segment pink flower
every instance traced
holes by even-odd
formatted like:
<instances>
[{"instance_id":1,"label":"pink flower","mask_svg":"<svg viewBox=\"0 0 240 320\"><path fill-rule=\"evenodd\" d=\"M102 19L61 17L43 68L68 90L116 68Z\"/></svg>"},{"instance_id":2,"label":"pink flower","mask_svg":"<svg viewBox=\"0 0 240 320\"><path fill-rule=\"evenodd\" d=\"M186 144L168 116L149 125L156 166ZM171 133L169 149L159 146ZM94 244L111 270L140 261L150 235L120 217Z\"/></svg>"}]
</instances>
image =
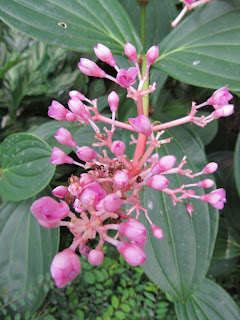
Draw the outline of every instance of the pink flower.
<instances>
[{"instance_id":1,"label":"pink flower","mask_svg":"<svg viewBox=\"0 0 240 320\"><path fill-rule=\"evenodd\" d=\"M85 205L96 206L100 200L104 198L106 194L99 183L94 182L90 184L89 184L83 188L82 192L79 198L80 202Z\"/></svg>"},{"instance_id":2,"label":"pink flower","mask_svg":"<svg viewBox=\"0 0 240 320\"><path fill-rule=\"evenodd\" d=\"M97 154L96 151L91 148L87 146L82 146L84 147L80 147L77 151L77 155L79 159L86 162L91 160L96 159Z\"/></svg>"},{"instance_id":3,"label":"pink flower","mask_svg":"<svg viewBox=\"0 0 240 320\"><path fill-rule=\"evenodd\" d=\"M56 286L60 288L64 286L75 278L79 274L81 267L80 259L79 258L72 249L66 249L61 252L57 254L54 258L52 262L50 272L51 270L51 275L55 282Z\"/></svg>"},{"instance_id":4,"label":"pink flower","mask_svg":"<svg viewBox=\"0 0 240 320\"><path fill-rule=\"evenodd\" d=\"M111 111L113 112L117 112L119 100L119 97L115 91L112 91L108 96L108 101L110 108Z\"/></svg>"},{"instance_id":5,"label":"pink flower","mask_svg":"<svg viewBox=\"0 0 240 320\"><path fill-rule=\"evenodd\" d=\"M228 100L229 102L233 97L229 92L227 88L228 87L223 87L214 92L213 94L207 101L208 104L213 106L216 110L217 109L228 104Z\"/></svg>"},{"instance_id":6,"label":"pink flower","mask_svg":"<svg viewBox=\"0 0 240 320\"><path fill-rule=\"evenodd\" d=\"M126 147L124 143L125 142L119 141L121 140L117 140L113 142L111 148L112 153L117 156L120 156L124 154Z\"/></svg>"},{"instance_id":7,"label":"pink flower","mask_svg":"<svg viewBox=\"0 0 240 320\"><path fill-rule=\"evenodd\" d=\"M136 220L134 219L130 219L129 221L121 223L118 230L120 234L126 237L130 240L136 241L140 241L144 238L146 237L147 231L144 225Z\"/></svg>"},{"instance_id":8,"label":"pink flower","mask_svg":"<svg viewBox=\"0 0 240 320\"><path fill-rule=\"evenodd\" d=\"M101 264L104 258L104 255L102 251L101 250L93 249L95 250L91 250L88 255L88 260L91 265L95 265L96 266Z\"/></svg>"},{"instance_id":9,"label":"pink flower","mask_svg":"<svg viewBox=\"0 0 240 320\"><path fill-rule=\"evenodd\" d=\"M147 179L146 183L149 187L159 191L164 189L168 186L169 182L167 178L165 176L161 175L155 175Z\"/></svg>"},{"instance_id":10,"label":"pink flower","mask_svg":"<svg viewBox=\"0 0 240 320\"><path fill-rule=\"evenodd\" d=\"M73 90L69 92L69 96L72 98L76 98L83 101L87 98L83 95L83 94L75 90Z\"/></svg>"},{"instance_id":11,"label":"pink flower","mask_svg":"<svg viewBox=\"0 0 240 320\"><path fill-rule=\"evenodd\" d=\"M62 221L58 220L54 221L49 222L51 221L38 220L38 222L42 227L47 228L55 228L59 226L60 226L60 222Z\"/></svg>"},{"instance_id":12,"label":"pink flower","mask_svg":"<svg viewBox=\"0 0 240 320\"><path fill-rule=\"evenodd\" d=\"M63 198L67 195L68 191L68 188L64 186L59 186L55 188L52 191L53 195L59 198Z\"/></svg>"},{"instance_id":13,"label":"pink flower","mask_svg":"<svg viewBox=\"0 0 240 320\"><path fill-rule=\"evenodd\" d=\"M48 116L54 118L56 120L61 121L65 121L66 119L66 114L70 111L63 106L63 105L58 102L54 100L53 99L51 106L49 106L48 112Z\"/></svg>"},{"instance_id":14,"label":"pink flower","mask_svg":"<svg viewBox=\"0 0 240 320\"><path fill-rule=\"evenodd\" d=\"M115 174L113 179L115 184L120 187L124 187L128 184L129 180L128 174L126 172L118 170Z\"/></svg>"},{"instance_id":15,"label":"pink flower","mask_svg":"<svg viewBox=\"0 0 240 320\"><path fill-rule=\"evenodd\" d=\"M136 63L137 61L137 55L136 48L131 44L130 43L126 43L125 46L124 50L125 54L131 62Z\"/></svg>"},{"instance_id":16,"label":"pink flower","mask_svg":"<svg viewBox=\"0 0 240 320\"><path fill-rule=\"evenodd\" d=\"M159 50L158 46L152 46L147 52L147 63L150 65L152 65L158 57L159 55Z\"/></svg>"},{"instance_id":17,"label":"pink flower","mask_svg":"<svg viewBox=\"0 0 240 320\"><path fill-rule=\"evenodd\" d=\"M81 72L88 76L98 77L103 78L105 77L105 72L100 68L94 62L90 60L85 58L81 58L79 63L78 66Z\"/></svg>"},{"instance_id":18,"label":"pink flower","mask_svg":"<svg viewBox=\"0 0 240 320\"><path fill-rule=\"evenodd\" d=\"M226 105L215 110L212 114L213 118L216 119L220 118L221 117L225 117L229 116L234 113L234 105L232 104L228 104L230 105Z\"/></svg>"},{"instance_id":19,"label":"pink flower","mask_svg":"<svg viewBox=\"0 0 240 320\"><path fill-rule=\"evenodd\" d=\"M151 224L152 234L153 232L154 237L159 238L157 239L162 239L163 237L163 233L162 229L160 229L157 225L153 224Z\"/></svg>"},{"instance_id":20,"label":"pink flower","mask_svg":"<svg viewBox=\"0 0 240 320\"><path fill-rule=\"evenodd\" d=\"M91 114L89 110L80 100L76 98L73 98L68 101L68 105L70 109L73 113L74 114L81 117L84 121L88 123L91 118Z\"/></svg>"},{"instance_id":21,"label":"pink flower","mask_svg":"<svg viewBox=\"0 0 240 320\"><path fill-rule=\"evenodd\" d=\"M120 69L117 75L116 79L119 85L124 88L128 88L135 83L135 81L137 74L137 68L132 67L127 70L123 69Z\"/></svg>"},{"instance_id":22,"label":"pink flower","mask_svg":"<svg viewBox=\"0 0 240 320\"><path fill-rule=\"evenodd\" d=\"M115 194L109 194L104 198L103 202L103 206L106 211L110 212L114 212L120 208L122 206L123 202L121 198L120 198Z\"/></svg>"},{"instance_id":23,"label":"pink flower","mask_svg":"<svg viewBox=\"0 0 240 320\"><path fill-rule=\"evenodd\" d=\"M204 167L203 172L204 174L208 174L213 173L217 170L218 166L218 164L214 162L211 162L209 163Z\"/></svg>"},{"instance_id":24,"label":"pink flower","mask_svg":"<svg viewBox=\"0 0 240 320\"><path fill-rule=\"evenodd\" d=\"M68 216L69 210L69 208L66 202L62 201L58 202L52 198L47 196L39 199L35 201L32 205L30 209L34 217L38 219L39 220L47 222L55 222L60 220Z\"/></svg>"},{"instance_id":25,"label":"pink flower","mask_svg":"<svg viewBox=\"0 0 240 320\"><path fill-rule=\"evenodd\" d=\"M214 181L210 179L206 179L204 180L203 180L197 183L197 186L200 187L205 188L209 188L213 186L214 185Z\"/></svg>"},{"instance_id":26,"label":"pink flower","mask_svg":"<svg viewBox=\"0 0 240 320\"><path fill-rule=\"evenodd\" d=\"M94 182L94 178L89 174L88 173L85 173L81 174L81 176L79 182L82 187L83 187L93 182Z\"/></svg>"},{"instance_id":27,"label":"pink flower","mask_svg":"<svg viewBox=\"0 0 240 320\"><path fill-rule=\"evenodd\" d=\"M68 164L72 164L74 161L71 157L67 156L62 150L56 147L54 147L52 152L50 162L57 165L68 163Z\"/></svg>"},{"instance_id":28,"label":"pink flower","mask_svg":"<svg viewBox=\"0 0 240 320\"><path fill-rule=\"evenodd\" d=\"M213 191L208 194L202 195L200 196L200 200L210 203L212 206L220 210L222 210L224 206L224 203L226 203L226 192L222 187L221 189L217 189Z\"/></svg>"},{"instance_id":29,"label":"pink flower","mask_svg":"<svg viewBox=\"0 0 240 320\"><path fill-rule=\"evenodd\" d=\"M151 122L145 115L141 114L135 118L130 118L128 119L132 127L136 132L141 133L142 133L148 137L151 136L152 133Z\"/></svg>"},{"instance_id":30,"label":"pink flower","mask_svg":"<svg viewBox=\"0 0 240 320\"><path fill-rule=\"evenodd\" d=\"M175 156L167 155L169 156L164 156L159 160L157 162L152 168L151 173L154 175L170 170L175 165L176 161L176 157Z\"/></svg>"},{"instance_id":31,"label":"pink flower","mask_svg":"<svg viewBox=\"0 0 240 320\"><path fill-rule=\"evenodd\" d=\"M94 51L97 57L102 61L108 64L113 67L116 66L116 63L111 52L109 48L102 44L98 43L97 46L94 47Z\"/></svg>"},{"instance_id":32,"label":"pink flower","mask_svg":"<svg viewBox=\"0 0 240 320\"><path fill-rule=\"evenodd\" d=\"M82 190L82 188L78 182L73 182L75 183L71 183L68 188L69 193L73 196L76 197L78 197L80 194Z\"/></svg>"},{"instance_id":33,"label":"pink flower","mask_svg":"<svg viewBox=\"0 0 240 320\"><path fill-rule=\"evenodd\" d=\"M194 209L194 206L188 203L187 205L186 203L186 209L190 216L191 219L192 217L192 213Z\"/></svg>"},{"instance_id":34,"label":"pink flower","mask_svg":"<svg viewBox=\"0 0 240 320\"><path fill-rule=\"evenodd\" d=\"M77 146L76 142L73 139L71 133L67 130L65 128L61 127L56 133L54 137L55 137L58 142L62 144L65 144L74 148L78 147Z\"/></svg>"},{"instance_id":35,"label":"pink flower","mask_svg":"<svg viewBox=\"0 0 240 320\"><path fill-rule=\"evenodd\" d=\"M146 255L143 249L141 249L138 245L130 243L124 241L120 241L117 245L117 249L123 257L128 264L132 266L138 266L144 263L146 259Z\"/></svg>"}]
</instances>

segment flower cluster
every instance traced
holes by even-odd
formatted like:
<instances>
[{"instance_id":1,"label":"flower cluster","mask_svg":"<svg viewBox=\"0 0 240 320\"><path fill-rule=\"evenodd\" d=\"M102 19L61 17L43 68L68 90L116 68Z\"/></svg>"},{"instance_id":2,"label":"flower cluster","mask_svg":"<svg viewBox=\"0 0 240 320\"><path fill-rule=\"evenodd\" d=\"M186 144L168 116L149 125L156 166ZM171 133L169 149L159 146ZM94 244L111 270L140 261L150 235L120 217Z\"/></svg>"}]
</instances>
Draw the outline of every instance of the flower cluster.
<instances>
[{"instance_id":1,"label":"flower cluster","mask_svg":"<svg viewBox=\"0 0 240 320\"><path fill-rule=\"evenodd\" d=\"M141 205L139 194L144 186L167 193L175 204L193 198L209 203L216 208L222 209L226 201L224 189L219 189L204 195L197 195L191 187L208 188L213 186L214 182L208 178L196 183L186 184L177 189L172 189L169 184L168 175L177 174L193 179L202 175L207 175L216 171L217 163L209 163L200 172L194 173L189 169L182 169L187 162L185 157L177 164L177 158L173 155L164 156L159 159L158 154L153 154L154 150L170 142L171 138L162 139L164 129L190 122L203 127L212 120L230 115L233 111L233 105L227 103L233 98L226 87L219 89L205 102L199 105L193 102L189 115L180 119L157 125L152 124L143 109L143 96L155 91L155 83L144 90L144 84L149 74L150 67L159 56L159 50L157 46L150 47L146 55L146 70L142 77L136 50L132 44L126 43L125 48L125 53L134 66L127 70L118 68L110 49L99 43L94 49L97 57L117 70L117 77L113 77L100 68L92 61L82 58L78 66L85 75L110 79L122 87L127 89L127 95L136 102L138 114L137 118L130 118L128 124L115 120L120 98L115 91L111 92L108 97L108 101L112 115L111 119L98 113L97 100L90 100L78 91L69 91L68 109L58 102L54 100L49 108L48 115L53 118L60 121L75 121L80 124L87 124L91 126L94 132L96 141L92 146L78 146L69 131L62 127L57 132L55 136L58 142L72 147L75 151L76 155L75 159L65 154L61 149L54 147L50 162L57 165L66 164L73 164L81 167L86 171L79 176L72 175L68 180L68 184L56 187L53 191L53 196L64 200L57 201L49 197L43 197L34 202L31 208L32 213L43 227L50 228L61 226L67 227L74 237L71 246L55 256L51 266L51 274L57 286L62 287L77 276L81 269L80 261L74 250L79 249L80 254L87 257L90 264L95 265L101 264L104 258L103 247L105 242L113 244L129 265L138 266L145 262L146 256L143 249L145 244L147 231L144 225L138 221L140 213L144 214L151 227L153 235L159 239L164 237L163 231L150 220L147 209ZM128 159L125 154L126 146L122 140L112 140L117 126L138 134L137 140L132 134L130 144L136 144L133 159ZM214 110L210 115L197 117L196 112L206 105L212 105ZM105 127L103 133L98 126L97 120L110 125L109 130ZM187 202L186 210L192 217L193 206ZM90 248L89 239L94 239L98 243L94 248ZM102 153L98 153L98 146L103 148Z\"/></svg>"}]
</instances>

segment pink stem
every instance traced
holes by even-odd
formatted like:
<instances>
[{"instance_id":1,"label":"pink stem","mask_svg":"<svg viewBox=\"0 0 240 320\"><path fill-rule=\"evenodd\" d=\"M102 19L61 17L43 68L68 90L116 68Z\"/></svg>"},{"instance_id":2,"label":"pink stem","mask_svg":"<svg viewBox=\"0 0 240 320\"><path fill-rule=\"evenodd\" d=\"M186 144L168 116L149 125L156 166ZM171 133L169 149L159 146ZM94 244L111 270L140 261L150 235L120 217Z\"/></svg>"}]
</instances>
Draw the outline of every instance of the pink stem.
<instances>
[{"instance_id":1,"label":"pink stem","mask_svg":"<svg viewBox=\"0 0 240 320\"><path fill-rule=\"evenodd\" d=\"M170 128L172 127L181 125L192 121L192 117L193 116L189 115L187 116L186 116L182 118L165 123L158 125L152 127L152 131L158 131L163 129Z\"/></svg>"},{"instance_id":2,"label":"pink stem","mask_svg":"<svg viewBox=\"0 0 240 320\"><path fill-rule=\"evenodd\" d=\"M112 124L112 119L105 117L99 114L97 114L92 118L94 122L95 121L100 121L104 122L108 124ZM124 123L119 121L115 121L115 126L131 131L132 131L136 132L135 131L132 127L131 125L127 124Z\"/></svg>"}]
</instances>

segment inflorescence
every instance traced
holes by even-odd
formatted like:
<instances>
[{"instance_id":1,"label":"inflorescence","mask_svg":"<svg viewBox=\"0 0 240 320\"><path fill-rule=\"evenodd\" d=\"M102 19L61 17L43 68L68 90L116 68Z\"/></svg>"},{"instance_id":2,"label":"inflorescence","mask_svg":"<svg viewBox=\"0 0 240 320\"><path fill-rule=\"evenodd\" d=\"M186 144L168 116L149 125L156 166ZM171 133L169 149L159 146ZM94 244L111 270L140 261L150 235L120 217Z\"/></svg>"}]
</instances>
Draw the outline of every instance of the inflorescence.
<instances>
[{"instance_id":1,"label":"inflorescence","mask_svg":"<svg viewBox=\"0 0 240 320\"><path fill-rule=\"evenodd\" d=\"M152 223L147 210L141 204L139 194L145 186L169 194L174 205L185 200L194 198L209 203L217 209L222 209L226 201L224 189L218 189L204 195L197 195L191 187L208 188L214 186L214 181L206 179L196 183L186 184L177 189L171 189L167 176L174 174L182 175L192 179L215 172L218 166L213 162L207 164L200 172L194 173L189 169L182 169L187 162L185 156L176 166L177 160L174 155L163 156L159 159L158 154L153 154L154 150L170 142L171 138L164 139L164 129L191 122L203 127L215 119L228 116L234 112L234 106L228 103L232 96L226 87L219 89L205 102L199 105L193 102L190 113L185 117L165 123L154 125L144 113L143 96L155 91L156 82L144 89L144 83L148 79L150 66L155 62L159 55L159 50L157 46L150 47L146 55L146 66L145 75L141 75L136 49L132 44L126 43L125 48L125 54L134 65L127 70L119 68L109 48L99 43L94 49L96 56L102 61L113 67L117 72L116 78L109 75L92 61L82 58L78 66L82 73L89 76L104 78L108 79L127 89L127 96L136 102L138 114L137 118L130 118L128 124L115 120L120 98L115 91L111 92L108 97L108 101L112 115L111 119L98 113L97 99L91 101L78 91L69 91L68 109L58 102L54 100L49 108L48 115L53 118L60 121L67 121L90 125L94 131L96 142L92 145L95 149L88 146L78 146L69 131L62 127L57 132L55 136L58 142L72 147L76 153L76 157L81 161L76 161L58 148L54 146L50 162L57 165L66 164L76 165L86 170L79 177L72 175L68 180L68 186L58 186L53 191L54 196L63 200L57 201L50 197L43 197L34 202L31 208L32 213L38 220L41 226L48 228L63 226L67 227L74 237L73 241L70 247L57 254L52 261L51 274L57 286L62 287L75 278L80 271L80 259L74 250L79 249L80 254L87 257L90 264L95 265L101 264L104 258L103 247L105 241L114 245L129 265L136 266L143 264L147 258L143 249L146 239L146 227L137 220L142 212L151 226L152 234L160 240L163 236L163 232L160 227ZM130 144L136 144L134 156L130 161L125 154L126 146L124 142L119 140L113 140L114 133L117 127L139 134L137 140L132 134ZM209 116L196 116L198 110L207 105L213 106L214 110ZM89 239L95 239L99 242L94 249L89 248ZM109 125L109 129L105 127L102 133L96 122L102 122ZM193 209L192 203L186 203L186 209L191 218ZM98 147L104 148L101 154L96 151ZM123 209L125 204L130 209Z\"/></svg>"}]
</instances>

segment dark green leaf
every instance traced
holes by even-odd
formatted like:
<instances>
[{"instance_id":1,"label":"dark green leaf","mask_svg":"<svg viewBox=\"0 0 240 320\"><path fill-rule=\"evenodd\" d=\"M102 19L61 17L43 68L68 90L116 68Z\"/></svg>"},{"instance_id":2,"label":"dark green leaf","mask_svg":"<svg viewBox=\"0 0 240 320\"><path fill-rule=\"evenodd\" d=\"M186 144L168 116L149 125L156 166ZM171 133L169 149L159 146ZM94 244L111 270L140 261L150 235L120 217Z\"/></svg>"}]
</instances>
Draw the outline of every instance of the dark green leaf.
<instances>
[{"instance_id":1,"label":"dark green leaf","mask_svg":"<svg viewBox=\"0 0 240 320\"><path fill-rule=\"evenodd\" d=\"M207 275L210 279L213 278L217 277L220 275L225 274L232 270L239 260L238 258L234 258L230 259L212 259L211 262Z\"/></svg>"},{"instance_id":2,"label":"dark green leaf","mask_svg":"<svg viewBox=\"0 0 240 320\"><path fill-rule=\"evenodd\" d=\"M92 52L94 46L99 42L108 46L116 54L122 54L123 48L125 43L129 42L136 46L139 50L141 46L139 38L129 17L117 0L71 0L67 1L61 0L50 0L33 2L32 0L10 0L1 2L0 7L0 16L2 20L14 28L36 39L58 46L76 51L88 52Z\"/></svg>"},{"instance_id":3,"label":"dark green leaf","mask_svg":"<svg viewBox=\"0 0 240 320\"><path fill-rule=\"evenodd\" d=\"M40 226L37 220L32 215L30 211L30 207L35 199L32 198L21 202L7 202L3 203L0 209L1 213L0 236L0 266L1 270L0 279L0 288L7 288L7 299L8 301L22 294L22 297L18 299L13 303L17 305L17 310L23 315L28 311L34 312L41 304L46 294L42 284L45 283L49 284L50 265L54 255L58 252L59 229L47 229Z\"/></svg>"},{"instance_id":4,"label":"dark green leaf","mask_svg":"<svg viewBox=\"0 0 240 320\"><path fill-rule=\"evenodd\" d=\"M55 171L55 166L50 163L51 148L44 141L33 135L25 133L19 133L9 136L1 145L1 164L0 193L3 199L15 201L23 200L32 196L43 190L50 181Z\"/></svg>"},{"instance_id":5,"label":"dark green leaf","mask_svg":"<svg viewBox=\"0 0 240 320\"><path fill-rule=\"evenodd\" d=\"M117 296L115 295L113 295L111 299L111 302L112 306L116 309L118 309L119 305L119 300Z\"/></svg>"},{"instance_id":6,"label":"dark green leaf","mask_svg":"<svg viewBox=\"0 0 240 320\"><path fill-rule=\"evenodd\" d=\"M173 77L189 84L211 88L219 88L228 85L230 90L239 90L240 84L239 68L240 58L240 39L239 35L240 23L240 14L239 1L227 0L216 0L198 9L196 9L194 13L190 15L159 44L160 51L160 55L155 66L162 71L167 73Z\"/></svg>"},{"instance_id":7,"label":"dark green leaf","mask_svg":"<svg viewBox=\"0 0 240 320\"><path fill-rule=\"evenodd\" d=\"M238 320L240 317L240 312L239 308L236 304L231 298L220 286L213 282L209 280L205 279L200 286L188 300L186 304L176 303L175 308L177 314L178 320L217 320L227 320L225 319Z\"/></svg>"}]
</instances>

